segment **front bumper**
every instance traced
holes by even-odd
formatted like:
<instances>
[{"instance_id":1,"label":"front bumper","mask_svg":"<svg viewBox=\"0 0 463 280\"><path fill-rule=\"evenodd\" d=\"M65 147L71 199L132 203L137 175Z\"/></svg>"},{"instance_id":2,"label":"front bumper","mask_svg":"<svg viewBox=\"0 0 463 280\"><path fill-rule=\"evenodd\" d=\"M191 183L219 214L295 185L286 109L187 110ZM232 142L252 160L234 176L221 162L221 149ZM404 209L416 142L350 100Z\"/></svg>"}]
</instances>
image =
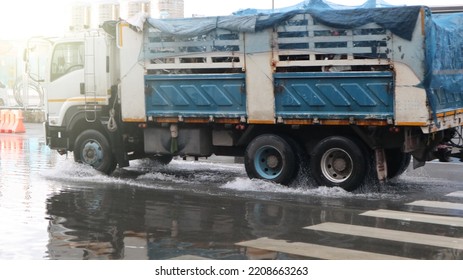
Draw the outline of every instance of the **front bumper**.
<instances>
[{"instance_id":1,"label":"front bumper","mask_svg":"<svg viewBox=\"0 0 463 280\"><path fill-rule=\"evenodd\" d=\"M70 142L68 134L65 127L54 126L50 126L48 122L45 122L45 127L46 143L51 149L68 151L70 148Z\"/></svg>"}]
</instances>

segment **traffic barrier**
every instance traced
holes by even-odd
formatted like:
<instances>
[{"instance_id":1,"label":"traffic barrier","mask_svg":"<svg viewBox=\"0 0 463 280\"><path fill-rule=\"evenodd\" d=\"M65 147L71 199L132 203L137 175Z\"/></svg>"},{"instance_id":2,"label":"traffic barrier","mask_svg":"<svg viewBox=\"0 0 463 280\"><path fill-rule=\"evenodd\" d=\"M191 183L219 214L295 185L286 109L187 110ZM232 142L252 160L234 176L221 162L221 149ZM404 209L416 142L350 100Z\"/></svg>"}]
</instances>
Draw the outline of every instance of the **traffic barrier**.
<instances>
[{"instance_id":1,"label":"traffic barrier","mask_svg":"<svg viewBox=\"0 0 463 280\"><path fill-rule=\"evenodd\" d=\"M0 133L23 133L25 132L24 119L22 110L10 110L6 109L8 110L0 110Z\"/></svg>"},{"instance_id":2,"label":"traffic barrier","mask_svg":"<svg viewBox=\"0 0 463 280\"><path fill-rule=\"evenodd\" d=\"M24 119L22 110L15 110L11 112L14 120L12 123L11 130L12 133L25 133L25 127L23 122L23 118Z\"/></svg>"},{"instance_id":3,"label":"traffic barrier","mask_svg":"<svg viewBox=\"0 0 463 280\"><path fill-rule=\"evenodd\" d=\"M0 124L0 133L5 133L10 125L10 110L0 110L0 115L1 119Z\"/></svg>"}]
</instances>

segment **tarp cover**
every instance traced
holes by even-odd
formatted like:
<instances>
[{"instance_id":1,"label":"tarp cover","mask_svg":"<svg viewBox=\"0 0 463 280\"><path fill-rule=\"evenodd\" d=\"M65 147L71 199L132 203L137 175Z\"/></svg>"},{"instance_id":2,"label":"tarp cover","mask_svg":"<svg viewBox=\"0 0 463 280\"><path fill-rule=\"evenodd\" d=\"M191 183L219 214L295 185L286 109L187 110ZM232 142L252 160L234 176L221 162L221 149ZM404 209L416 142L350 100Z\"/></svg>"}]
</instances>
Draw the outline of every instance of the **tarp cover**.
<instances>
[{"instance_id":1,"label":"tarp cover","mask_svg":"<svg viewBox=\"0 0 463 280\"><path fill-rule=\"evenodd\" d=\"M412 36L421 7L419 6L413 6L410 7L373 8L371 9L364 8L343 10L330 10L310 9L305 11L297 10L281 14L273 14L267 19L261 19L257 21L256 31L262 30L279 24L291 18L295 15L302 12L311 14L318 22L330 27L342 29L349 29L356 28L369 23L375 23L382 27L388 29L394 34L408 40L412 40Z\"/></svg>"},{"instance_id":2,"label":"tarp cover","mask_svg":"<svg viewBox=\"0 0 463 280\"><path fill-rule=\"evenodd\" d=\"M172 21L155 19L151 18L147 20L147 23L164 33L184 37L192 37L206 34L216 29L221 29L239 32L256 32L256 26L257 16L230 16L228 17L218 17L198 18L186 19L179 21Z\"/></svg>"},{"instance_id":3,"label":"tarp cover","mask_svg":"<svg viewBox=\"0 0 463 280\"><path fill-rule=\"evenodd\" d=\"M261 14L282 13L291 11L295 10L318 9L340 9L344 10L346 9L369 8L390 7L394 6L382 0L367 0L364 4L356 6L351 6L332 3L330 1L322 0L305 0L297 4L288 7L273 9L251 9L253 8L243 9L233 13L235 15L252 15Z\"/></svg>"},{"instance_id":4,"label":"tarp cover","mask_svg":"<svg viewBox=\"0 0 463 280\"><path fill-rule=\"evenodd\" d=\"M370 23L375 23L389 30L393 33L410 41L421 6L409 7L371 8L362 8L342 10L332 9L327 6L322 8L320 3L316 2L317 5L307 6L305 10L299 9L281 13L275 13L268 15L258 15L215 17L183 19L179 20L162 20L150 18L145 22L166 34L185 37L191 37L206 34L216 29L223 29L236 32L257 32L280 24L301 13L309 13L320 22L329 27L346 29L355 28ZM139 19L132 19L129 23L138 26Z\"/></svg>"},{"instance_id":5,"label":"tarp cover","mask_svg":"<svg viewBox=\"0 0 463 280\"><path fill-rule=\"evenodd\" d=\"M463 13L445 13L429 16L426 25L426 58L427 72L425 78L424 85L428 92L428 98L430 99L431 105L435 111L447 110L450 106L454 108L459 108L463 107Z\"/></svg>"}]
</instances>

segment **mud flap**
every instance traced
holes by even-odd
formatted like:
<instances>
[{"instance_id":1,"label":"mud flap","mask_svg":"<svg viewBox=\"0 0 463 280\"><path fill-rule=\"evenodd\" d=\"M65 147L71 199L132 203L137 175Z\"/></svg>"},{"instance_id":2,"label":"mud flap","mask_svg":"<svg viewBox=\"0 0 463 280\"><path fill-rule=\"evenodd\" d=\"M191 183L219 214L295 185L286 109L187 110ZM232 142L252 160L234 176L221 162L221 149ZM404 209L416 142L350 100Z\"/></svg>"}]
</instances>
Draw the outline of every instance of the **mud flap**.
<instances>
[{"instance_id":1,"label":"mud flap","mask_svg":"<svg viewBox=\"0 0 463 280\"><path fill-rule=\"evenodd\" d=\"M388 174L386 157L385 150L382 148L377 148L376 150L375 148L376 170L378 179L380 183L385 183L387 179Z\"/></svg>"}]
</instances>

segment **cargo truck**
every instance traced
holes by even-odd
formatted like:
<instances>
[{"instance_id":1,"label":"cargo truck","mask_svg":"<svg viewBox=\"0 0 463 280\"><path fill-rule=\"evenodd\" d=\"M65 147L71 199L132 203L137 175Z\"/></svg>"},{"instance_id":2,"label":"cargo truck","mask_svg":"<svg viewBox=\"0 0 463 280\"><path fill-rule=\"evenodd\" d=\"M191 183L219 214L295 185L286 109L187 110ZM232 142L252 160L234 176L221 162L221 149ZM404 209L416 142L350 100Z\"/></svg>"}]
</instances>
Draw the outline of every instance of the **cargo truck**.
<instances>
[{"instance_id":1,"label":"cargo truck","mask_svg":"<svg viewBox=\"0 0 463 280\"><path fill-rule=\"evenodd\" d=\"M132 159L148 158L167 164L175 157L207 158L213 155L243 157L248 177L289 185L303 171L319 185L338 186L351 191L370 182L383 182L403 174L412 159L416 168L431 160L446 160L450 157L461 157L460 132L463 122L463 14L457 12L433 13L428 7L414 6L346 10L318 9L297 10L279 14L160 20L141 15L126 21L106 22L101 29L91 30L54 40L43 85L46 93L46 137L48 146L63 154L72 152L75 161L90 165L102 172L110 174L118 167L127 167Z\"/></svg>"}]
</instances>

